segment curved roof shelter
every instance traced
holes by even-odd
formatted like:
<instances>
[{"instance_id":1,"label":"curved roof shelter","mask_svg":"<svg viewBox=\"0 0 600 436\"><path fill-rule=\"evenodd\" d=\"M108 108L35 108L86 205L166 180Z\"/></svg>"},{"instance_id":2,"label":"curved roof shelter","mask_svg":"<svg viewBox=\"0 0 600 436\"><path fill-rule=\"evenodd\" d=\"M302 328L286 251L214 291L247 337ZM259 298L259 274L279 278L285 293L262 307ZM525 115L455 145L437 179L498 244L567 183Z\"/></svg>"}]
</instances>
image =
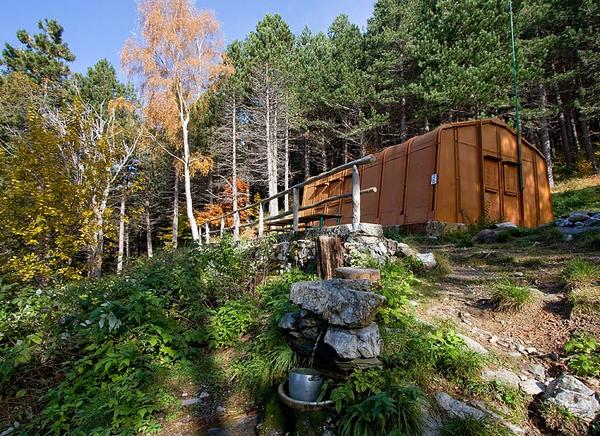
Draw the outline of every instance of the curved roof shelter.
<instances>
[{"instance_id":1,"label":"curved roof shelter","mask_svg":"<svg viewBox=\"0 0 600 436\"><path fill-rule=\"evenodd\" d=\"M378 192L361 195L361 222L381 224L385 226L402 225L416 227L432 222L473 224L484 217L493 222L510 221L523 227L535 227L553 220L550 188L547 180L545 159L534 145L522 140L522 159L523 191L519 189L516 133L502 121L497 119L478 120L445 124L426 134L414 137L401 144L389 147L375 154L376 161L360 167L361 189L376 187ZM309 205L329 197L351 192L351 170L345 170L304 187L302 205ZM352 200L347 198L308 210L304 214L342 214L342 223L351 223Z\"/></svg>"}]
</instances>

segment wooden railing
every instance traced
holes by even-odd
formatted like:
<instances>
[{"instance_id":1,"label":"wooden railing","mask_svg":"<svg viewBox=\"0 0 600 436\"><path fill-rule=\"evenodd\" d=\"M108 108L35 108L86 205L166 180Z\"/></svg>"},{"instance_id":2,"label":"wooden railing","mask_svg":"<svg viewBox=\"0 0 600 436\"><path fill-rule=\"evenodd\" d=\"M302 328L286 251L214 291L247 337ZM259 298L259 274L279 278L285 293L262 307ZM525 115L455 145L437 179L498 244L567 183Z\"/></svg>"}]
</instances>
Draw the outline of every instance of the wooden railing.
<instances>
[{"instance_id":1,"label":"wooden railing","mask_svg":"<svg viewBox=\"0 0 600 436\"><path fill-rule=\"evenodd\" d=\"M373 162L377 159L371 155L344 164L315 176L309 178L304 181L276 194L215 218L207 220L199 225L199 233L205 238L204 242L209 243L211 234L218 234L222 237L226 231L232 230L234 240L239 240L239 229L248 227L257 226L258 238L263 236L265 224L276 222L292 214L292 231L298 231L299 225L300 212L331 202L352 197L352 230L357 230L360 223L360 195L377 191L376 187L372 187L360 190L360 176L358 166ZM348 168L352 168L352 192L330 197L309 205L300 206L300 188ZM292 208L274 216L264 217L264 205L276 199L287 195L292 192ZM258 207L258 219L244 224L240 224L240 213L246 210L255 208ZM234 215L234 226L225 228L225 218ZM210 230L209 222L221 221L219 230ZM201 230L204 225L204 231Z\"/></svg>"}]
</instances>

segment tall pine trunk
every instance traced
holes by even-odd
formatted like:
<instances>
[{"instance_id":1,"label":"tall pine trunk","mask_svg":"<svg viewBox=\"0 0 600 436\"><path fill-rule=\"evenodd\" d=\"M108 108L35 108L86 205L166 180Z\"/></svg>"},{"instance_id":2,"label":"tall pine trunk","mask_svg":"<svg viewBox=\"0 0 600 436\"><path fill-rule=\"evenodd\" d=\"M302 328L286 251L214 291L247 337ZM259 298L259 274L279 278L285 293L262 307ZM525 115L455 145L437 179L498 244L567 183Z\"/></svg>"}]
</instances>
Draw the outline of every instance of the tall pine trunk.
<instances>
[{"instance_id":1,"label":"tall pine trunk","mask_svg":"<svg viewBox=\"0 0 600 436\"><path fill-rule=\"evenodd\" d=\"M304 174L304 178L307 179L310 177L310 150L308 140L308 132L305 132L304 136L303 147L303 152Z\"/></svg>"},{"instance_id":2,"label":"tall pine trunk","mask_svg":"<svg viewBox=\"0 0 600 436\"><path fill-rule=\"evenodd\" d=\"M236 113L237 109L235 96L233 97L232 118L232 142L231 146L232 148L232 206L234 225L234 230L233 237L236 242L239 238L239 229L240 221L238 212L238 195L237 172L237 136Z\"/></svg>"},{"instance_id":3,"label":"tall pine trunk","mask_svg":"<svg viewBox=\"0 0 600 436\"><path fill-rule=\"evenodd\" d=\"M565 116L564 109L562 101L558 87L556 87L556 98L559 110L559 122L561 133L561 139L563 151L565 158L565 162L568 170L571 171L573 170L573 158L570 143L569 137L567 131L567 124Z\"/></svg>"},{"instance_id":4,"label":"tall pine trunk","mask_svg":"<svg viewBox=\"0 0 600 436\"><path fill-rule=\"evenodd\" d=\"M546 115L547 97L546 89L541 84L539 85L540 101L539 105L541 114L540 121L541 138L542 142L542 148L547 167L547 176L550 188L554 186L553 167L550 139L548 129L548 124Z\"/></svg>"},{"instance_id":5,"label":"tall pine trunk","mask_svg":"<svg viewBox=\"0 0 600 436\"><path fill-rule=\"evenodd\" d=\"M125 219L126 197L124 189L121 194L120 201L119 226L118 250L117 263L117 274L120 274L123 268L124 253L125 245Z\"/></svg>"},{"instance_id":6,"label":"tall pine trunk","mask_svg":"<svg viewBox=\"0 0 600 436\"><path fill-rule=\"evenodd\" d=\"M320 146L321 160L321 171L324 172L327 170L327 154L325 136L323 132L321 132L321 142Z\"/></svg>"},{"instance_id":7,"label":"tall pine trunk","mask_svg":"<svg viewBox=\"0 0 600 436\"><path fill-rule=\"evenodd\" d=\"M581 135L582 139L586 152L587 157L591 165L592 170L594 173L598 173L598 168L596 163L592 144L590 135L588 122L586 118L579 112L579 123L581 131Z\"/></svg>"}]
</instances>

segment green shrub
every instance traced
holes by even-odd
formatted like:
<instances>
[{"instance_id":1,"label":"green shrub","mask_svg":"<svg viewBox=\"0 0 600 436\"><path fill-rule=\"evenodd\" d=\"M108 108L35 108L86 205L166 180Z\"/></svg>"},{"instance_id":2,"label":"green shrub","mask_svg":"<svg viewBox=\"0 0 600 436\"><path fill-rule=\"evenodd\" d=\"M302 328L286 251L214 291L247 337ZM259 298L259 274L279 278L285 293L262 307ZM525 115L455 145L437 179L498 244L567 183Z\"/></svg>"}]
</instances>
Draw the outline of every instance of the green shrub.
<instances>
[{"instance_id":1,"label":"green shrub","mask_svg":"<svg viewBox=\"0 0 600 436\"><path fill-rule=\"evenodd\" d=\"M261 326L263 331L252 340L244 345L242 354L233 365L233 371L237 380L244 389L254 392L259 396L265 398L271 394L275 385L286 379L290 370L299 365L298 357L285 340L282 333L277 324L282 315L298 308L289 302L289 292L292 283L303 280L311 280L316 278L296 269L293 269L273 278L257 288L261 308L270 314Z\"/></svg>"},{"instance_id":2,"label":"green shrub","mask_svg":"<svg viewBox=\"0 0 600 436\"><path fill-rule=\"evenodd\" d=\"M238 343L239 339L253 327L257 324L259 312L256 302L252 300L232 300L214 309L210 309L207 324L203 329L204 338L210 349L233 346Z\"/></svg>"},{"instance_id":3,"label":"green shrub","mask_svg":"<svg viewBox=\"0 0 600 436\"><path fill-rule=\"evenodd\" d=\"M497 310L506 311L514 311L522 309L527 304L533 301L532 293L530 288L518 286L513 280L506 279L497 283L492 291L491 302Z\"/></svg>"},{"instance_id":4,"label":"green shrub","mask_svg":"<svg viewBox=\"0 0 600 436\"><path fill-rule=\"evenodd\" d=\"M389 324L404 317L406 304L410 296L414 295L411 286L419 282L407 264L404 261L398 260L394 262L389 261L381 266L381 279L380 283L374 286L374 291L379 293L386 298L386 302L379 311L378 316L383 324Z\"/></svg>"},{"instance_id":5,"label":"green shrub","mask_svg":"<svg viewBox=\"0 0 600 436\"><path fill-rule=\"evenodd\" d=\"M594 337L583 333L581 333L574 336L565 343L564 349L568 356L568 366L575 374L585 376L590 376L594 377L600 375L600 345Z\"/></svg>"},{"instance_id":6,"label":"green shrub","mask_svg":"<svg viewBox=\"0 0 600 436\"><path fill-rule=\"evenodd\" d=\"M356 370L346 382L332 391L331 398L335 403L336 411L341 415L340 436L356 435L409 434L421 434L423 424L423 407L426 403L422 391L417 387L405 383L399 376L398 371L382 369Z\"/></svg>"},{"instance_id":7,"label":"green shrub","mask_svg":"<svg viewBox=\"0 0 600 436\"><path fill-rule=\"evenodd\" d=\"M445 421L441 429L441 435L446 436L507 436L513 434L497 423L489 419L478 419L474 417L460 417L454 416Z\"/></svg>"}]
</instances>

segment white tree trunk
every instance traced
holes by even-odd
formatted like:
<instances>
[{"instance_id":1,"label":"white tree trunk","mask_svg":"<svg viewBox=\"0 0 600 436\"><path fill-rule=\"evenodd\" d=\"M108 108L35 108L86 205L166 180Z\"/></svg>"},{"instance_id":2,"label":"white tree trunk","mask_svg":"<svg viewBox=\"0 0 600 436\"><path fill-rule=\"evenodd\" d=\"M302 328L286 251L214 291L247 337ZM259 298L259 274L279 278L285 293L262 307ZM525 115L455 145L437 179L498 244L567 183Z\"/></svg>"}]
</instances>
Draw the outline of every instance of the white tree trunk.
<instances>
[{"instance_id":1,"label":"white tree trunk","mask_svg":"<svg viewBox=\"0 0 600 436\"><path fill-rule=\"evenodd\" d=\"M233 237L234 241L239 240L239 229L240 223L238 209L238 194L237 171L237 137L236 114L236 101L234 96L232 112L232 206L234 226L233 233Z\"/></svg>"},{"instance_id":2,"label":"white tree trunk","mask_svg":"<svg viewBox=\"0 0 600 436\"><path fill-rule=\"evenodd\" d=\"M125 243L125 216L126 198L124 190L121 195L120 203L119 226L118 252L117 263L117 274L120 274L123 268L123 264Z\"/></svg>"},{"instance_id":3,"label":"white tree trunk","mask_svg":"<svg viewBox=\"0 0 600 436\"><path fill-rule=\"evenodd\" d=\"M190 225L190 229L192 234L192 238L195 242L199 242L200 236L199 237L198 226L194 215L193 202L191 188L190 161L190 154L188 133L189 115L186 118L182 117L182 123L183 143L184 147L183 151L184 155L183 157L184 175L184 184L186 203L186 211L188 220Z\"/></svg>"},{"instance_id":4,"label":"white tree trunk","mask_svg":"<svg viewBox=\"0 0 600 436\"><path fill-rule=\"evenodd\" d=\"M175 167L175 179L174 186L173 209L172 234L172 248L176 249L178 245L178 234L179 212L179 172L176 165Z\"/></svg>"},{"instance_id":5,"label":"white tree trunk","mask_svg":"<svg viewBox=\"0 0 600 436\"><path fill-rule=\"evenodd\" d=\"M95 195L92 200L92 207L95 219L95 230L93 236L93 246L91 249L88 259L88 276L93 277L99 277L101 273L103 259L104 237L103 225L104 223L104 215L107 205L110 189L108 185L103 191L100 203L95 202L97 201Z\"/></svg>"},{"instance_id":6,"label":"white tree trunk","mask_svg":"<svg viewBox=\"0 0 600 436\"><path fill-rule=\"evenodd\" d=\"M284 173L284 189L286 192L289 188L289 181L290 171L289 164L290 166L289 151L289 122L288 113L286 109L285 120L285 159L284 166L285 164ZM286 212L289 211L289 195L287 192L284 196L284 209Z\"/></svg>"},{"instance_id":7,"label":"white tree trunk","mask_svg":"<svg viewBox=\"0 0 600 436\"><path fill-rule=\"evenodd\" d=\"M150 203L148 197L145 200L145 217L146 231L147 253L148 257L151 258L153 257L152 232L152 226L150 214Z\"/></svg>"},{"instance_id":8,"label":"white tree trunk","mask_svg":"<svg viewBox=\"0 0 600 436\"><path fill-rule=\"evenodd\" d=\"M547 176L550 188L554 186L553 166L550 139L548 129L548 125L547 118L545 113L546 109L547 97L546 90L543 85L539 84L540 100L540 110L542 114L540 118L540 124L543 154L547 165Z\"/></svg>"},{"instance_id":9,"label":"white tree trunk","mask_svg":"<svg viewBox=\"0 0 600 436\"><path fill-rule=\"evenodd\" d=\"M267 157L267 167L268 193L270 197L277 193L277 164L276 160L277 154L271 136L271 99L270 88L267 86L266 95L266 108L265 129L265 133ZM269 204L269 215L274 216L278 214L278 199L272 199Z\"/></svg>"}]
</instances>

